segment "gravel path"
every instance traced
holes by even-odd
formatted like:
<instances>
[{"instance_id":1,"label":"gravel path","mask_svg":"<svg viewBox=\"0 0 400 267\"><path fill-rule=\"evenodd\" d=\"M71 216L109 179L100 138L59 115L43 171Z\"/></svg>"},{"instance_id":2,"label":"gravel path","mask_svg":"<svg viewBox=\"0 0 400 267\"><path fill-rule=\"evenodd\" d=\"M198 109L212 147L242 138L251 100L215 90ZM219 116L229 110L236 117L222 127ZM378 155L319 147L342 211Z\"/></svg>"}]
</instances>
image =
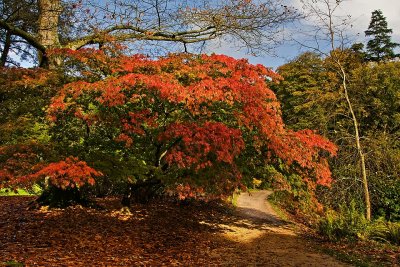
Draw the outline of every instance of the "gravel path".
<instances>
[{"instance_id":1,"label":"gravel path","mask_svg":"<svg viewBox=\"0 0 400 267\"><path fill-rule=\"evenodd\" d=\"M295 233L293 224L286 222L279 218L266 199L273 191L263 190L251 193L242 193L239 197L237 203L237 210L240 216L243 220L234 224L225 225L226 230L224 236L225 239L233 241L228 247L220 248L215 251L216 255L224 255L226 265L229 266L350 266L336 260L332 257L324 254L315 249L315 245L309 241L301 238Z\"/></svg>"}]
</instances>

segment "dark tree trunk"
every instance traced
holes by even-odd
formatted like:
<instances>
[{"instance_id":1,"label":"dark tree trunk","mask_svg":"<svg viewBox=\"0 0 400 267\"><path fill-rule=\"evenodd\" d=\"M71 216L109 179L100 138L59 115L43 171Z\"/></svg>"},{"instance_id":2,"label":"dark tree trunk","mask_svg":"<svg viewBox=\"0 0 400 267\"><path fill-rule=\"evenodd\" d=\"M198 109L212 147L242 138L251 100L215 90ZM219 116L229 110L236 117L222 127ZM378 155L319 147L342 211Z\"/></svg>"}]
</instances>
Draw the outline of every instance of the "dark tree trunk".
<instances>
[{"instance_id":1,"label":"dark tree trunk","mask_svg":"<svg viewBox=\"0 0 400 267\"><path fill-rule=\"evenodd\" d=\"M7 31L4 46L0 60L0 67L4 67L6 64L7 63L7 59L11 45L11 37L12 35L10 31Z\"/></svg>"},{"instance_id":2,"label":"dark tree trunk","mask_svg":"<svg viewBox=\"0 0 400 267\"><path fill-rule=\"evenodd\" d=\"M150 179L145 181L140 181L134 184L128 184L127 189L123 197L121 202L123 206L129 207L132 201L136 203L146 204L153 199L161 196L163 192L163 185L160 179Z\"/></svg>"}]
</instances>

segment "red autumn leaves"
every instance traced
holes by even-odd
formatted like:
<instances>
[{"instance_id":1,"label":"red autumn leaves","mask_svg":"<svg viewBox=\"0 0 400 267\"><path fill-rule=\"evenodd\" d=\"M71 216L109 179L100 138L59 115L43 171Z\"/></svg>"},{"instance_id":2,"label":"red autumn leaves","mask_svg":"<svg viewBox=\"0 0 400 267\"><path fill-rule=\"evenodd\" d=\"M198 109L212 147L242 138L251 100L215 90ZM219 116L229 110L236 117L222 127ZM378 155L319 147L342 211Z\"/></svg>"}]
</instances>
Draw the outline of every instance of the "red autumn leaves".
<instances>
[{"instance_id":1,"label":"red autumn leaves","mask_svg":"<svg viewBox=\"0 0 400 267\"><path fill-rule=\"evenodd\" d=\"M101 52L95 51L93 60L88 50L81 52L69 52L65 55L89 66L95 60L98 68L102 63L111 70L108 76L93 81L93 76L84 77L89 71L84 71L80 80L66 84L52 101L48 109L48 114L52 124L56 125L66 118L73 118L81 121L89 130L98 127L112 127L115 143L124 143L125 150L135 152L144 148L135 147L137 142L143 142L148 139L158 143L164 154L160 159L171 166L194 171L211 168L216 164L224 164L231 165L230 178L234 184L241 178L236 162L247 148L253 147L263 155L266 165L279 158L302 174L307 181L313 180L318 184L328 185L332 179L325 155L336 153L336 147L326 139L309 130L294 132L286 129L280 114L280 106L273 91L267 86L267 80L272 81L281 79L276 73L260 65L251 65L245 60L238 60L222 55L172 55L154 61L140 55L130 57L122 56L112 58ZM102 174L74 158L70 157L57 163L52 163L31 176L31 178L52 177L54 184L62 187L79 186L85 183L94 184L94 177ZM215 173L215 178L223 175Z\"/></svg>"},{"instance_id":2,"label":"red autumn leaves","mask_svg":"<svg viewBox=\"0 0 400 267\"><path fill-rule=\"evenodd\" d=\"M224 162L230 164L234 164L234 158L238 156L245 145L243 140L241 131L237 129L232 129L221 123L207 122L202 125L199 125L195 123L174 123L168 126L168 129L160 136L160 140L168 140L180 138L181 140L167 155L165 160L170 164L175 164L181 168L190 168L194 165L196 169L201 169L213 165L208 156L210 152L216 155L215 161L220 162Z\"/></svg>"},{"instance_id":3,"label":"red autumn leaves","mask_svg":"<svg viewBox=\"0 0 400 267\"><path fill-rule=\"evenodd\" d=\"M44 167L36 173L26 176L26 179L37 180L41 178L48 178L50 183L54 186L61 188L65 188L72 187L70 188L78 187L82 186L86 184L93 185L95 184L95 177L102 176L102 173L90 167L83 161L79 161L79 159L75 157L69 157L64 160L55 163L51 163Z\"/></svg>"}]
</instances>

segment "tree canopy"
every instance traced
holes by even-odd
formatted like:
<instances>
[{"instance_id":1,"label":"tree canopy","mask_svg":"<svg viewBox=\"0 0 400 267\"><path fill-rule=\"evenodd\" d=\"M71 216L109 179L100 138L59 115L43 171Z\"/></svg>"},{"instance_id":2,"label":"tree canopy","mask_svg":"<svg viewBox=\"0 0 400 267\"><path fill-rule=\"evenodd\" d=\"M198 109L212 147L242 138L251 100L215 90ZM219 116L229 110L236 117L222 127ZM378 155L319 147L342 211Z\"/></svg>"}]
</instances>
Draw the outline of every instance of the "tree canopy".
<instances>
[{"instance_id":1,"label":"tree canopy","mask_svg":"<svg viewBox=\"0 0 400 267\"><path fill-rule=\"evenodd\" d=\"M308 187L313 188L318 184L329 185L332 177L325 157L336 154L336 147L326 139L309 130L292 131L286 128L280 114L280 106L274 94L267 85L266 79L279 80L280 76L260 65L254 66L245 61L219 55L174 55L153 60L140 55L111 57L103 50L84 49L79 51L59 50L53 52L67 56L64 64L83 65L71 72L70 82L65 83L52 99L47 110L48 126L53 150L58 152L47 160L35 163L34 156L32 164L21 164L18 168L14 163L20 161L20 153L34 154L31 148L24 152L16 150L13 144L3 146L3 153L10 155L2 165L4 185L28 186L42 177L62 174L67 182L63 183L56 178L54 185L80 186L83 178L54 168L68 164L78 164L79 168L87 168L72 157L77 157L109 179L122 183L132 183L157 178L173 192L179 192L180 197L201 197L226 194L243 184L243 175L254 163L280 166L284 165L287 171L298 173ZM44 83L52 76L45 73L30 80L30 84ZM89 183L98 173L89 168L86 172Z\"/></svg>"}]
</instances>

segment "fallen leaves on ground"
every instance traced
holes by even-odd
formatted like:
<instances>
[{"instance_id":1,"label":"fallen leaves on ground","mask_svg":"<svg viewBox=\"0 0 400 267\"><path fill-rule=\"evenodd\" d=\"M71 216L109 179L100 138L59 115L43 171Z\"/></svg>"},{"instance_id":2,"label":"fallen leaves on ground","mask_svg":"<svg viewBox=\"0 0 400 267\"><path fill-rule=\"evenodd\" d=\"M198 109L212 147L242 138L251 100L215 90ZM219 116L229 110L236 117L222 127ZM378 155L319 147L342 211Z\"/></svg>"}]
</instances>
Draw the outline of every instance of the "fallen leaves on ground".
<instances>
[{"instance_id":1,"label":"fallen leaves on ground","mask_svg":"<svg viewBox=\"0 0 400 267\"><path fill-rule=\"evenodd\" d=\"M28 205L33 197L0 197L0 267L7 262L14 264L22 262L26 266L173 266L177 265L192 266L214 266L218 265L229 266L246 266L250 265L265 266L322 266L341 266L342 264L328 256L317 252L313 240L305 240L287 230L290 225L275 226L268 223L247 219L217 205L202 205L196 204L184 205L168 202L156 202L145 205L132 205L130 210L123 209L120 204L120 200L115 198L102 199L97 202L104 209L93 209L77 206L64 209L49 209L27 210Z\"/></svg>"},{"instance_id":2,"label":"fallen leaves on ground","mask_svg":"<svg viewBox=\"0 0 400 267\"><path fill-rule=\"evenodd\" d=\"M120 208L118 199L110 199L102 200L103 210L87 209L79 206L62 209L51 209L27 210L28 203L33 199L29 197L1 197L0 202L0 263L11 261L21 262L29 266L98 266L173 265L181 264L190 265L204 265L210 263L209 255L214 246L218 246L217 241L213 241L213 234L219 231L218 227L213 227L226 216L224 212L198 205L187 207L171 203L154 203L146 205L133 205L129 212ZM219 260L214 258L213 263L218 264ZM200 221L206 221L210 224L201 224Z\"/></svg>"}]
</instances>

